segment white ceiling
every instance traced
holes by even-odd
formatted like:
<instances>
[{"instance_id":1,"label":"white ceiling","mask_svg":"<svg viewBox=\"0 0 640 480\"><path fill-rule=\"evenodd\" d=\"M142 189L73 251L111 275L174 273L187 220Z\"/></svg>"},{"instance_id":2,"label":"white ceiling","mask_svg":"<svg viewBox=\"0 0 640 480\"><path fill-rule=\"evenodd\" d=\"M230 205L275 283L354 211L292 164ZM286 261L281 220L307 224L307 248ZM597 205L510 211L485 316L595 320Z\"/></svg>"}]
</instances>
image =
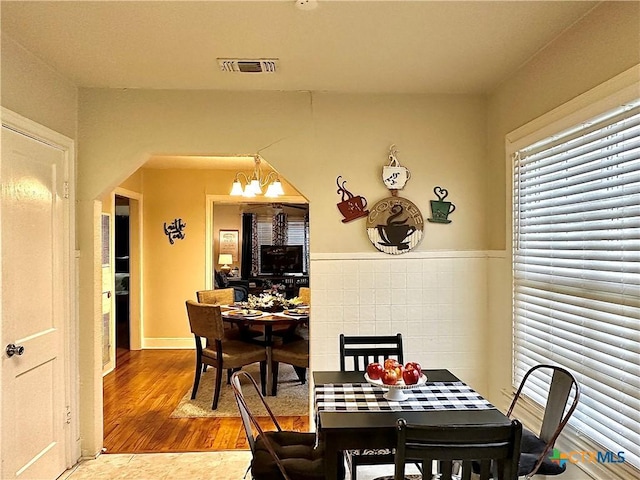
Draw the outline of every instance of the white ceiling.
<instances>
[{"instance_id":1,"label":"white ceiling","mask_svg":"<svg viewBox=\"0 0 640 480\"><path fill-rule=\"evenodd\" d=\"M600 2L581 1L363 1L318 0L316 9L308 11L297 9L295 0L229 1L1 1L1 31L42 59L79 86L110 88L253 90L425 93L488 93ZM279 72L273 75L229 73L221 72L215 60L219 58L279 58Z\"/></svg>"}]
</instances>

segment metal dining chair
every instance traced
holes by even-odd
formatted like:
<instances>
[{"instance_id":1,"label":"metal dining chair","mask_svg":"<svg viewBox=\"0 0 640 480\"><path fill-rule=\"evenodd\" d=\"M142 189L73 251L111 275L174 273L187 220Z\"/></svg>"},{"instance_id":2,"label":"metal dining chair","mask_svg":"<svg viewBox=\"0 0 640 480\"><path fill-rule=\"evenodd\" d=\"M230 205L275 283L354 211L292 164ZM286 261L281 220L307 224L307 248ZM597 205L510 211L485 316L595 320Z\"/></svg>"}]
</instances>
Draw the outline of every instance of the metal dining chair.
<instances>
[{"instance_id":1,"label":"metal dining chair","mask_svg":"<svg viewBox=\"0 0 640 480\"><path fill-rule=\"evenodd\" d=\"M566 466L549 460L548 455L552 450L558 437L568 422L571 416L577 407L580 395L580 386L571 372L557 365L540 364L533 367L526 372L515 394L507 413L507 417L512 417L525 388L528 384L546 385L546 404L544 410L544 415L540 430L537 435L527 429L523 429L522 444L522 451L519 463L519 476L523 476L528 479L537 474L542 475L557 475L565 472Z\"/></svg>"},{"instance_id":2,"label":"metal dining chair","mask_svg":"<svg viewBox=\"0 0 640 480\"><path fill-rule=\"evenodd\" d=\"M395 450L395 480L404 480L407 460L415 464L417 460L422 464L423 478L431 479L433 474L438 474L440 480L464 479L469 480L473 472L476 480L516 480L518 476L518 463L522 426L518 420L512 420L511 424L489 425L485 424L475 425L444 425L430 426L409 424L401 417L397 422L397 442ZM433 461L437 462L439 472L433 472ZM454 466L462 467L453 476Z\"/></svg>"},{"instance_id":3,"label":"metal dining chair","mask_svg":"<svg viewBox=\"0 0 640 480\"><path fill-rule=\"evenodd\" d=\"M252 461L250 467L252 480L324 480L325 476L323 458L323 451L322 442L317 440L315 433L283 430L274 414L261 393L255 380L246 372L238 371L232 375L231 383L249 445L252 453ZM250 396L258 399L258 407L262 412L251 411L248 400ZM268 423L262 419L258 422L257 413L262 417L267 416L273 430L266 431L262 428ZM242 382L249 387L250 391L245 397Z\"/></svg>"}]
</instances>

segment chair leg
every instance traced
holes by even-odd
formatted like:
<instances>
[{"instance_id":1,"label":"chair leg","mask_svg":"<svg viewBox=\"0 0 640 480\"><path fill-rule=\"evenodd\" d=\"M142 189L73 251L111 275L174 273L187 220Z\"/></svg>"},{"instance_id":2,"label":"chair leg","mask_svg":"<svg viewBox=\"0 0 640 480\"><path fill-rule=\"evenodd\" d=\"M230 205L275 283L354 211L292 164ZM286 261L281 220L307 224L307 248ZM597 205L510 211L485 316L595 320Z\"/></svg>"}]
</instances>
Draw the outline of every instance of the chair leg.
<instances>
[{"instance_id":1,"label":"chair leg","mask_svg":"<svg viewBox=\"0 0 640 480\"><path fill-rule=\"evenodd\" d=\"M200 358L196 358L196 365L194 381L191 398L192 400L196 398L197 390L198 390L201 373L201 369Z\"/></svg>"},{"instance_id":2,"label":"chair leg","mask_svg":"<svg viewBox=\"0 0 640 480\"><path fill-rule=\"evenodd\" d=\"M304 367L293 366L295 367L293 367L298 377L302 384L306 384L306 373L307 369Z\"/></svg>"},{"instance_id":3,"label":"chair leg","mask_svg":"<svg viewBox=\"0 0 640 480\"><path fill-rule=\"evenodd\" d=\"M278 376L279 362L272 362L272 396L276 396L277 394Z\"/></svg>"},{"instance_id":4,"label":"chair leg","mask_svg":"<svg viewBox=\"0 0 640 480\"><path fill-rule=\"evenodd\" d=\"M216 410L220 394L222 377L223 373L221 366L217 366L216 370L215 391L212 406L212 410Z\"/></svg>"}]
</instances>

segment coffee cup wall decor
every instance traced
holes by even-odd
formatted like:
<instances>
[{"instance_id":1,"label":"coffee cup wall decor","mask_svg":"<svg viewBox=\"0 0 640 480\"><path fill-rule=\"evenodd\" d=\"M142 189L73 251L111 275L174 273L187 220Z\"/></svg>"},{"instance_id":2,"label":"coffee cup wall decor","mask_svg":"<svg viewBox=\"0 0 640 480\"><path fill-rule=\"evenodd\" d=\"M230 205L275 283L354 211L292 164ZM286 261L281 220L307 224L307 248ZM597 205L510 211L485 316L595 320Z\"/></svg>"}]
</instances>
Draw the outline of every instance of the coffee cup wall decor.
<instances>
[{"instance_id":1,"label":"coffee cup wall decor","mask_svg":"<svg viewBox=\"0 0 640 480\"><path fill-rule=\"evenodd\" d=\"M452 222L448 218L449 215L454 212L456 208L454 204L445 200L448 195L448 191L436 185L434 192L439 199L430 201L432 213L432 217L428 219L429 222L434 223L440 223L447 224Z\"/></svg>"},{"instance_id":2,"label":"coffee cup wall decor","mask_svg":"<svg viewBox=\"0 0 640 480\"><path fill-rule=\"evenodd\" d=\"M424 226L423 217L417 206L407 199L396 196L392 196L379 201L372 207L367 219L367 234L372 244L379 250L388 254L400 254L408 252L417 246L422 239Z\"/></svg>"},{"instance_id":3,"label":"coffee cup wall decor","mask_svg":"<svg viewBox=\"0 0 640 480\"><path fill-rule=\"evenodd\" d=\"M389 164L383 167L382 178L384 185L390 190L399 190L403 189L407 182L411 177L410 171L405 167L401 166L396 156L397 152L395 145L391 145L388 157L389 159Z\"/></svg>"},{"instance_id":4,"label":"coffee cup wall decor","mask_svg":"<svg viewBox=\"0 0 640 480\"><path fill-rule=\"evenodd\" d=\"M338 176L336 180L338 187L337 193L342 196L342 201L337 204L338 209L343 216L342 222L346 223L356 219L366 217L370 211L366 209L367 205L367 202L365 198L361 196L355 196L345 188L346 180L340 181L342 177Z\"/></svg>"}]
</instances>

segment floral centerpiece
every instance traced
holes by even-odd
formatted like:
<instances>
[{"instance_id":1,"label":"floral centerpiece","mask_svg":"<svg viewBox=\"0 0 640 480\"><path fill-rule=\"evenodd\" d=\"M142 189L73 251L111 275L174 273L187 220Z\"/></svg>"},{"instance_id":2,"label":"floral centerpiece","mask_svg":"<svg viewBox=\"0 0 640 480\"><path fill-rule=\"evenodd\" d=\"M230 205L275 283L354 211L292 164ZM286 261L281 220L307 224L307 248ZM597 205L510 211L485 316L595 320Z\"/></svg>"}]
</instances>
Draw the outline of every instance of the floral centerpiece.
<instances>
[{"instance_id":1,"label":"floral centerpiece","mask_svg":"<svg viewBox=\"0 0 640 480\"><path fill-rule=\"evenodd\" d=\"M278 312L287 309L293 305L293 303L285 297L282 293L271 291L256 295L249 295L247 302L242 302L242 306L251 309L272 312Z\"/></svg>"}]
</instances>

